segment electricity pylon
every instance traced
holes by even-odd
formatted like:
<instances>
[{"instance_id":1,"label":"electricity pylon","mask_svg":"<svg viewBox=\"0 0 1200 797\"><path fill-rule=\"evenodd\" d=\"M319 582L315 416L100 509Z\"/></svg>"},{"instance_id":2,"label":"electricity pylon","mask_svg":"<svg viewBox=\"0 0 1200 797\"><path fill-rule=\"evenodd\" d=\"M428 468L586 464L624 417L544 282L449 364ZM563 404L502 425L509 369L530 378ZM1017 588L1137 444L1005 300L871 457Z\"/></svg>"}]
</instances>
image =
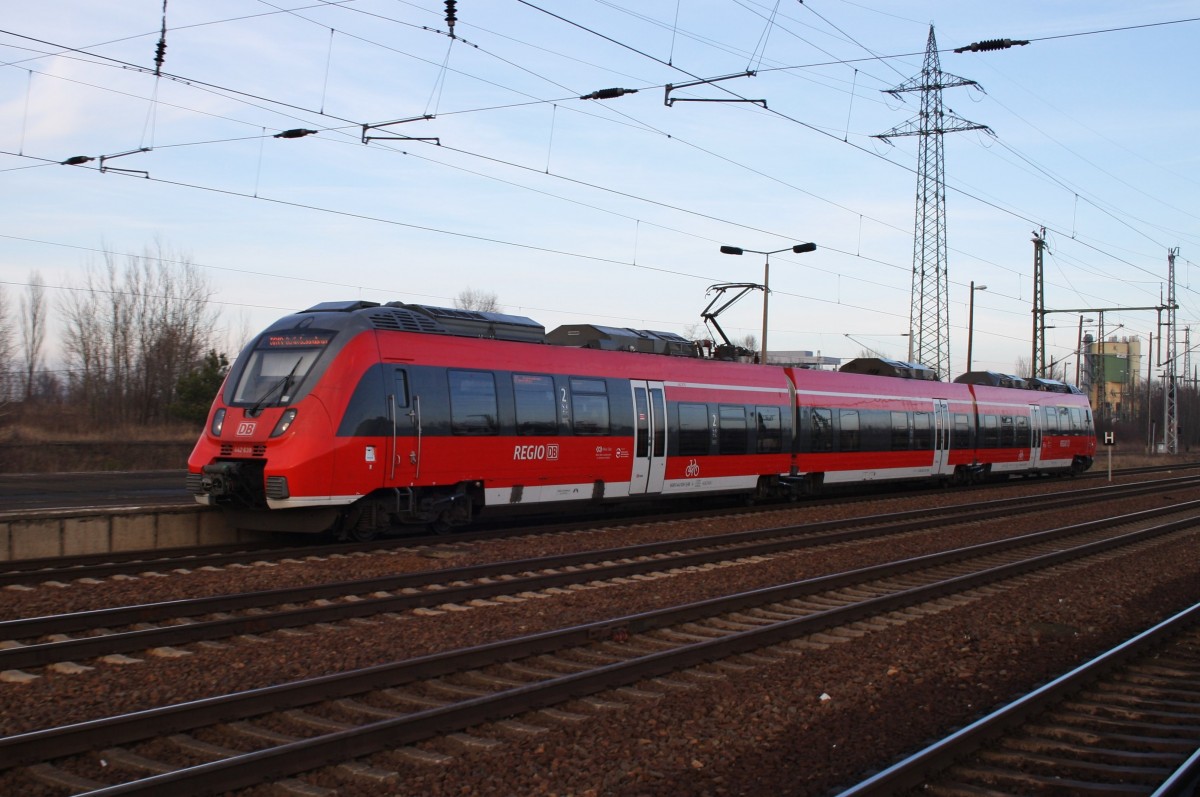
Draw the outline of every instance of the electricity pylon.
<instances>
[{"instance_id":1,"label":"electricity pylon","mask_svg":"<svg viewBox=\"0 0 1200 797\"><path fill-rule=\"evenodd\" d=\"M920 136L910 323L910 342L912 359L934 369L941 378L950 379L948 275L945 212L944 151L942 138L945 133L978 130L992 132L988 127L964 120L942 106L942 89L963 86L979 86L976 82L941 72L933 25L931 25L921 74L886 92L898 98L905 92L921 91L921 107L918 117L875 137L884 140L900 136Z\"/></svg>"}]
</instances>

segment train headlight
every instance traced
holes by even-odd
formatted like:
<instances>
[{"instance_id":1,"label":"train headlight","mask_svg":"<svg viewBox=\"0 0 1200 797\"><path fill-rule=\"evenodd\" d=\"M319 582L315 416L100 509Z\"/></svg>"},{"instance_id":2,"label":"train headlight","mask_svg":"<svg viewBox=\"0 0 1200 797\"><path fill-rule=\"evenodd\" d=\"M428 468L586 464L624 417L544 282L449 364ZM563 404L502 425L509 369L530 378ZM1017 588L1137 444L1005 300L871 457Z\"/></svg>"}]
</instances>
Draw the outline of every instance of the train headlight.
<instances>
[{"instance_id":1,"label":"train headlight","mask_svg":"<svg viewBox=\"0 0 1200 797\"><path fill-rule=\"evenodd\" d=\"M289 408L281 416L270 435L272 438L280 436L288 430L292 424L298 411L294 408Z\"/></svg>"},{"instance_id":2,"label":"train headlight","mask_svg":"<svg viewBox=\"0 0 1200 797\"><path fill-rule=\"evenodd\" d=\"M215 437L220 437L221 435L226 414L226 408L219 408L214 414L210 428L210 433Z\"/></svg>"}]
</instances>

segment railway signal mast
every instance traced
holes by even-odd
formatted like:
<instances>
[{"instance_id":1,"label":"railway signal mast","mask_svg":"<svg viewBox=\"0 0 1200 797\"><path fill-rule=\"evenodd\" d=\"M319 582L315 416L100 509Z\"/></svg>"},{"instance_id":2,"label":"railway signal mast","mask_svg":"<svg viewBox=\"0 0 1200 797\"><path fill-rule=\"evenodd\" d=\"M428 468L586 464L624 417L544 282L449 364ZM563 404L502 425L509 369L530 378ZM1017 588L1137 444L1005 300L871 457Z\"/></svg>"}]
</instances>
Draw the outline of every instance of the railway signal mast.
<instances>
[{"instance_id":1,"label":"railway signal mast","mask_svg":"<svg viewBox=\"0 0 1200 797\"><path fill-rule=\"evenodd\" d=\"M1168 250L1168 294L1166 306L1167 318L1165 325L1166 329L1167 348L1165 362L1163 442L1164 454L1174 454L1178 452L1177 342L1175 287L1175 259L1180 249L1176 247ZM1160 330L1160 342L1164 336Z\"/></svg>"},{"instance_id":2,"label":"railway signal mast","mask_svg":"<svg viewBox=\"0 0 1200 797\"><path fill-rule=\"evenodd\" d=\"M875 137L885 141L897 136L920 136L910 323L911 358L933 369L943 378L950 378L948 277L945 219L945 197L943 135L948 132L979 130L993 132L986 126L970 122L944 109L941 97L942 89L963 86L978 86L977 82L945 73L941 69L933 26L930 26L922 73L885 92L899 99L904 92L921 92L921 107L918 117Z\"/></svg>"}]
</instances>

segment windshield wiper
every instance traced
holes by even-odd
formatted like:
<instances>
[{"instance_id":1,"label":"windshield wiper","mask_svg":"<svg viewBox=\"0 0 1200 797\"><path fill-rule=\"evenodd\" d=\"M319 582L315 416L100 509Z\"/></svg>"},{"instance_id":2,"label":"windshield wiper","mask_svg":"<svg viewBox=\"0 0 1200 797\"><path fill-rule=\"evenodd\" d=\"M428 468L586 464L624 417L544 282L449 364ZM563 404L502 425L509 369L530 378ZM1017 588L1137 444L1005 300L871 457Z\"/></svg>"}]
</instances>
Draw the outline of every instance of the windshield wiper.
<instances>
[{"instance_id":1,"label":"windshield wiper","mask_svg":"<svg viewBox=\"0 0 1200 797\"><path fill-rule=\"evenodd\" d=\"M256 416L262 409L273 394L282 387L284 392L304 359L302 355L296 363L286 375L278 381L270 386L260 398L246 414L250 417Z\"/></svg>"}]
</instances>

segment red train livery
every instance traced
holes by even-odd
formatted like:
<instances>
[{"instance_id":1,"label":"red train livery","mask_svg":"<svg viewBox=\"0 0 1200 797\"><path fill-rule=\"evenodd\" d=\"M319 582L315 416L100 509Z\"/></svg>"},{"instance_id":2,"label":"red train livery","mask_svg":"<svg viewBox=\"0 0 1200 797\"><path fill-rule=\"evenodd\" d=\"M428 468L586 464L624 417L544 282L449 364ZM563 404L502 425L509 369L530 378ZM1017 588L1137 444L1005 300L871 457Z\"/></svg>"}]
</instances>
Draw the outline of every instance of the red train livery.
<instances>
[{"instance_id":1,"label":"red train livery","mask_svg":"<svg viewBox=\"0 0 1200 797\"><path fill-rule=\"evenodd\" d=\"M362 539L399 524L463 525L479 514L515 510L554 510L659 497L737 493L760 499L814 493L824 485L897 480L971 481L993 475L1080 472L1091 466L1096 444L1090 407L1079 391L1058 383L973 373L951 384L932 380L920 365L859 359L834 372L705 358L692 342L671 333L581 325L550 331L525 317L404 304L329 302L283 318L251 342L234 363L189 460L188 488L200 503L222 506L240 527L312 532L329 530Z\"/></svg>"}]
</instances>

